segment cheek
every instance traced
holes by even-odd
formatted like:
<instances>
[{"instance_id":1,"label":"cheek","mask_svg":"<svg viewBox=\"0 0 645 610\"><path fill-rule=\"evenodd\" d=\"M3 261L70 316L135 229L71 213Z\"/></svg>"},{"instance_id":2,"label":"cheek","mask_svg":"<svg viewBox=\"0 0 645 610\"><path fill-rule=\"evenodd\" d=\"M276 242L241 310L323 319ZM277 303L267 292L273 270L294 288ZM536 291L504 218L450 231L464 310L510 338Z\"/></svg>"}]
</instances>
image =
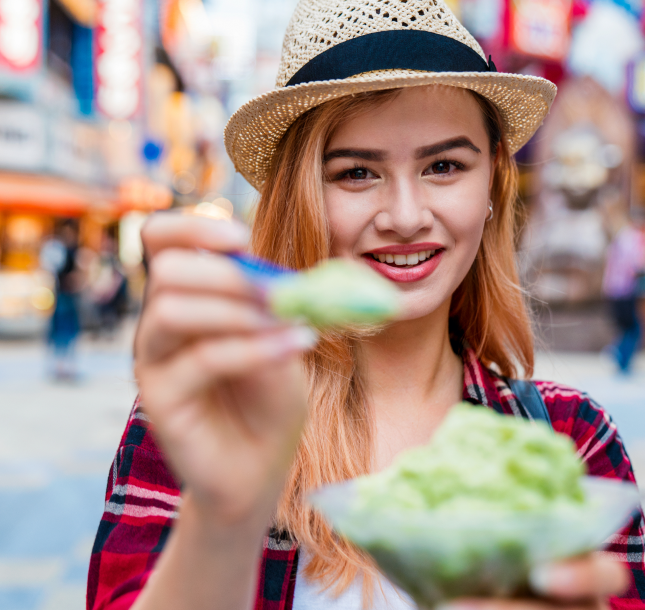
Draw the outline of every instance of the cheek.
<instances>
[{"instance_id":1,"label":"cheek","mask_svg":"<svg viewBox=\"0 0 645 610\"><path fill-rule=\"evenodd\" d=\"M457 247L467 247L472 245L476 250L479 244L485 222L484 210L488 209L485 201L470 201L455 207L450 213L445 215L444 220L445 224L454 240Z\"/></svg>"},{"instance_id":2,"label":"cheek","mask_svg":"<svg viewBox=\"0 0 645 610\"><path fill-rule=\"evenodd\" d=\"M351 257L362 232L369 221L367 210L367 206L358 205L358 201L343 197L343 193L336 189L329 189L324 195L325 210L331 238L330 248L332 257Z\"/></svg>"},{"instance_id":3,"label":"cheek","mask_svg":"<svg viewBox=\"0 0 645 610\"><path fill-rule=\"evenodd\" d=\"M459 228L461 232L456 236L454 270L453 291L459 286L467 274L474 262L480 247L484 226L484 221L480 218L473 218L471 223L462 222Z\"/></svg>"},{"instance_id":4,"label":"cheek","mask_svg":"<svg viewBox=\"0 0 645 610\"><path fill-rule=\"evenodd\" d=\"M451 198L451 202L446 207L441 219L454 244L456 261L459 270L455 269L456 272L465 274L473 262L479 248L488 212L488 204L487 189L482 189L480 184L475 184L470 188L462 189L458 196Z\"/></svg>"}]
</instances>

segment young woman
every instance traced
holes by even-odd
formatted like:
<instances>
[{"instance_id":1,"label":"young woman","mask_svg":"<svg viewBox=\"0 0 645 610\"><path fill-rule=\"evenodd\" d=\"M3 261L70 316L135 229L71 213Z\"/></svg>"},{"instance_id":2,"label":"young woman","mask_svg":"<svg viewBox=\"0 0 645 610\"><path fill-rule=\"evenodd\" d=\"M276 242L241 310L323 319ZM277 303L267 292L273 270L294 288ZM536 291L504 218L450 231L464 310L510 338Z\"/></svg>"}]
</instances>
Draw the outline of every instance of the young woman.
<instances>
[{"instance_id":1,"label":"young woman","mask_svg":"<svg viewBox=\"0 0 645 610\"><path fill-rule=\"evenodd\" d=\"M227 147L237 167L261 192L250 242L251 251L291 268L305 268L327 257L344 257L372 267L398 286L404 308L400 319L368 337L329 332L317 338L308 330L278 323L268 312L262 297L223 253L248 246L245 227L172 213L155 216L142 232L150 267L147 301L136 338L136 371L140 392L109 477L106 506L90 565L88 609L231 609L311 609L408 608L412 603L379 576L367 558L336 537L304 501L308 491L326 482L342 480L386 467L399 451L428 441L454 403L463 399L512 416L527 416L507 379L532 374L533 338L514 263L516 176L512 155L538 128L554 95L553 85L539 78L496 73L472 38L439 0L302 0L287 31L277 90L242 107L227 128ZM608 551L540 569L531 576L535 599L460 600L453 607L517 609L641 607L645 598L642 515L638 513L625 530L611 539ZM608 415L584 394L552 383L536 382L555 430L573 438L591 474L634 481L625 449Z\"/></svg>"}]
</instances>

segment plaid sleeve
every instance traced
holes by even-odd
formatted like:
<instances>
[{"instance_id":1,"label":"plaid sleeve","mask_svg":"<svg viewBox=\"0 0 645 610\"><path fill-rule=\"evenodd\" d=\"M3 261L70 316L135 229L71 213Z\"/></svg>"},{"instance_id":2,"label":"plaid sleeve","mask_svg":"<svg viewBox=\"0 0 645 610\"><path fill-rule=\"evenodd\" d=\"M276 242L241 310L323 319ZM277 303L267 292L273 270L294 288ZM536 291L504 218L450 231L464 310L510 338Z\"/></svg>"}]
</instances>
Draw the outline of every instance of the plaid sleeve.
<instances>
[{"instance_id":1,"label":"plaid sleeve","mask_svg":"<svg viewBox=\"0 0 645 610\"><path fill-rule=\"evenodd\" d=\"M550 413L554 430L570 436L576 444L580 456L587 466L589 475L619 479L636 483L630 460L616 427L609 414L585 394L571 388L550 382L536 382ZM629 567L633 578L630 588L622 597L610 599L613 610L624 610L636 608L645 608L645 523L642 510L638 510L623 530L610 537L604 551Z\"/></svg>"},{"instance_id":2,"label":"plaid sleeve","mask_svg":"<svg viewBox=\"0 0 645 610\"><path fill-rule=\"evenodd\" d=\"M143 412L138 398L131 413L108 478L105 507L92 552L88 577L87 610L126 610L131 607L145 584L164 545L181 501L179 486L169 471L151 434L147 417Z\"/></svg>"},{"instance_id":3,"label":"plaid sleeve","mask_svg":"<svg viewBox=\"0 0 645 610\"><path fill-rule=\"evenodd\" d=\"M129 610L145 585L165 544L181 504L180 487L169 471L162 454L152 436L149 421L137 398L131 413L108 478L104 511L95 540L89 567L87 597L87 610ZM265 537L254 610L290 610L293 599L295 577L298 555L297 546L288 535L273 530Z\"/></svg>"}]
</instances>

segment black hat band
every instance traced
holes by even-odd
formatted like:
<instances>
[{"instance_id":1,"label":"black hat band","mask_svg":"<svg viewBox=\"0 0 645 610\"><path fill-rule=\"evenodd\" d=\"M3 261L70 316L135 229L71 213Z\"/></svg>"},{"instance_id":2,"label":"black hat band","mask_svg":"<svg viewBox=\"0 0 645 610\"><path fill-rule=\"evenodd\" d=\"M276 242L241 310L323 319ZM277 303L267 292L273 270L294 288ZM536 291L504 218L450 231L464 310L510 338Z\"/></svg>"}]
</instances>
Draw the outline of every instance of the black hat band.
<instances>
[{"instance_id":1,"label":"black hat band","mask_svg":"<svg viewBox=\"0 0 645 610\"><path fill-rule=\"evenodd\" d=\"M465 44L449 37L430 32L413 30L390 30L363 35L343 42L329 48L312 59L296 72L285 86L291 86L304 83L344 79L363 73L380 70L412 70L432 72L498 72L490 57L488 63L475 51Z\"/></svg>"}]
</instances>

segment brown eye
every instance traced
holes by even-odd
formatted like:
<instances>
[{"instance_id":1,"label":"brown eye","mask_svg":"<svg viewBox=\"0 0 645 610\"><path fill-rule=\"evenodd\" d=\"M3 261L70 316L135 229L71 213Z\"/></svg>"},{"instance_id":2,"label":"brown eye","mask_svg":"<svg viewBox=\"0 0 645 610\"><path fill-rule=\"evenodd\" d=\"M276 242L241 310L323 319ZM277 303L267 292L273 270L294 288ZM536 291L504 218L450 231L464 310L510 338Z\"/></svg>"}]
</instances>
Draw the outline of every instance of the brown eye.
<instances>
[{"instance_id":1,"label":"brown eye","mask_svg":"<svg viewBox=\"0 0 645 610\"><path fill-rule=\"evenodd\" d=\"M347 174L348 177L353 180L364 180L368 178L368 170L364 168L356 168L349 171Z\"/></svg>"},{"instance_id":2,"label":"brown eye","mask_svg":"<svg viewBox=\"0 0 645 610\"><path fill-rule=\"evenodd\" d=\"M445 161L441 161L436 163L432 166L433 173L438 174L445 174L450 172L450 163Z\"/></svg>"}]
</instances>

